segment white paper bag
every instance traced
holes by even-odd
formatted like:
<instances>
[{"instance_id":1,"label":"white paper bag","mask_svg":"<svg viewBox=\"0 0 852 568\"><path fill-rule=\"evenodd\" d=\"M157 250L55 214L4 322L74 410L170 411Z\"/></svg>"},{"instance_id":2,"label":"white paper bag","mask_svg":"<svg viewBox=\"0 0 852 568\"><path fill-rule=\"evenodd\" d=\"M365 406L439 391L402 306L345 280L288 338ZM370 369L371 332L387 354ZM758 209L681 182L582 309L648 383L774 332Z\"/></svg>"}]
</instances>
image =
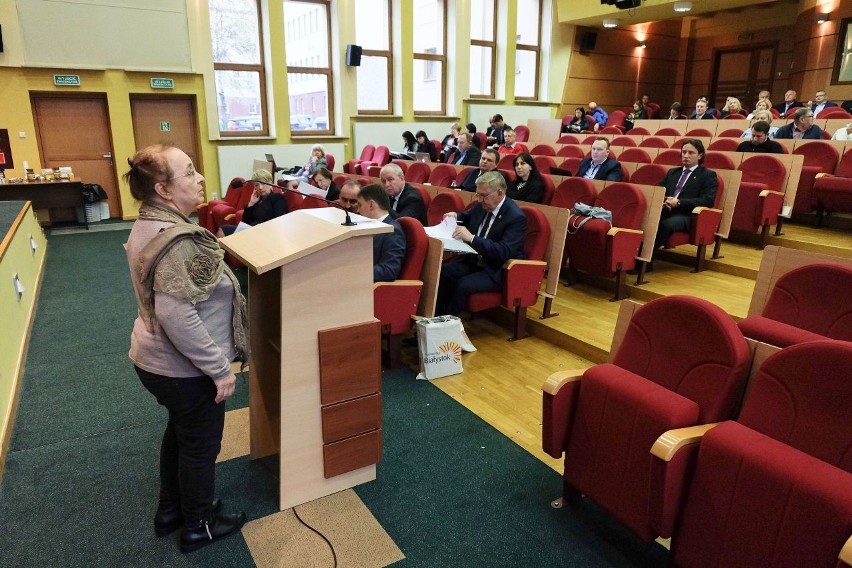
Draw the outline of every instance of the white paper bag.
<instances>
[{"instance_id":1,"label":"white paper bag","mask_svg":"<svg viewBox=\"0 0 852 568\"><path fill-rule=\"evenodd\" d=\"M461 373L463 369L462 364L462 352L472 352L476 350L466 335L461 320L455 316L443 316L432 318L424 318L417 321L416 325L420 358L420 372L416 378L422 380L429 380Z\"/></svg>"}]
</instances>

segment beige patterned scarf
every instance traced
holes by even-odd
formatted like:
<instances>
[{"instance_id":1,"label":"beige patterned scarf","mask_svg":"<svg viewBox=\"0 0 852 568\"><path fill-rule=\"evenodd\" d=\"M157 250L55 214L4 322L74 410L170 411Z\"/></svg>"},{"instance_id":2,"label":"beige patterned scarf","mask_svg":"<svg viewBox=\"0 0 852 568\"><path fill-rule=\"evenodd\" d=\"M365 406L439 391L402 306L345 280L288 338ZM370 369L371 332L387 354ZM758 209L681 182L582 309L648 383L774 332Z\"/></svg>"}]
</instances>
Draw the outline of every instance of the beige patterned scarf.
<instances>
[{"instance_id":1,"label":"beige patterned scarf","mask_svg":"<svg viewBox=\"0 0 852 568\"><path fill-rule=\"evenodd\" d=\"M234 287L233 306L233 337L238 359L243 363L247 362L249 350L245 299L240 291L239 282L224 261L224 252L219 245L218 239L210 232L194 223L176 209L153 204L144 204L140 210L138 218L173 223L173 227L162 229L140 252L137 266L142 284L142 308L139 312L149 331L153 333L154 307L153 291L167 293L195 304L208 299L224 271Z\"/></svg>"}]
</instances>

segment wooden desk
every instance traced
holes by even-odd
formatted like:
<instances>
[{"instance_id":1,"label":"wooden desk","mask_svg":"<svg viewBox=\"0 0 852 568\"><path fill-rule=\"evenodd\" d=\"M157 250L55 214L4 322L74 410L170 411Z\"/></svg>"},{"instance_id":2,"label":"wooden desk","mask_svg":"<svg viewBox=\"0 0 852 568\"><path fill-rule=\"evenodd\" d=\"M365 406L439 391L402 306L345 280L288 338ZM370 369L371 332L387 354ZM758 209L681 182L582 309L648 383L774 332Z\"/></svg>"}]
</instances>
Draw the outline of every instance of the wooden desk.
<instances>
[{"instance_id":1,"label":"wooden desk","mask_svg":"<svg viewBox=\"0 0 852 568\"><path fill-rule=\"evenodd\" d=\"M0 201L32 201L32 209L74 208L84 205L81 181L64 181L66 182L21 183L0 185ZM86 225L88 230L88 221Z\"/></svg>"}]
</instances>

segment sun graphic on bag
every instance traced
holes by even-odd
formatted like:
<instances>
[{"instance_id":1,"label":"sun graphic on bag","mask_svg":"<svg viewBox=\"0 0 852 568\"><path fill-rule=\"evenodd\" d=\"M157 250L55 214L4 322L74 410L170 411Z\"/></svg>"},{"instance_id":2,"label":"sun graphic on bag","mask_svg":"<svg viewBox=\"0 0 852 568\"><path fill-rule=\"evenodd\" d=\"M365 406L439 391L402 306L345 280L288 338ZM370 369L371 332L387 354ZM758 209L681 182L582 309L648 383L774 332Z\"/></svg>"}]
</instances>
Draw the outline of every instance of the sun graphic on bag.
<instances>
[{"instance_id":1,"label":"sun graphic on bag","mask_svg":"<svg viewBox=\"0 0 852 568\"><path fill-rule=\"evenodd\" d=\"M462 348L455 342L446 342L439 347L439 351L447 353L452 353L453 357L453 362L457 363L461 361Z\"/></svg>"}]
</instances>

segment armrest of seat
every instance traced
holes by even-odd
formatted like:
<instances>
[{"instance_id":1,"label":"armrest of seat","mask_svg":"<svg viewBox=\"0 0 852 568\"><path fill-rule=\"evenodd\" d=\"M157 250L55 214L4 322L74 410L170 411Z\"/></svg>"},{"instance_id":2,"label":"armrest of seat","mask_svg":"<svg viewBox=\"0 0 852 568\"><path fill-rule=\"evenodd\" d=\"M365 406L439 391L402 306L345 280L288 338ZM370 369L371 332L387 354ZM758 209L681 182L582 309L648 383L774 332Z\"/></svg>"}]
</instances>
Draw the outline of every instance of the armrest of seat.
<instances>
[{"instance_id":1,"label":"armrest of seat","mask_svg":"<svg viewBox=\"0 0 852 568\"><path fill-rule=\"evenodd\" d=\"M634 258L638 255L644 236L644 231L637 229L632 229L617 227L611 227L607 233L607 255L606 257L607 267L610 272L615 272L618 268L619 263L623 268L628 268L632 267Z\"/></svg>"},{"instance_id":2,"label":"armrest of seat","mask_svg":"<svg viewBox=\"0 0 852 568\"><path fill-rule=\"evenodd\" d=\"M784 199L784 193L767 189L760 192L759 196L760 204L758 211L761 220L760 225L767 224L772 225L776 223L778 215L781 213Z\"/></svg>"},{"instance_id":3,"label":"armrest of seat","mask_svg":"<svg viewBox=\"0 0 852 568\"><path fill-rule=\"evenodd\" d=\"M569 436L572 418L580 390L580 381L585 371L584 369L575 369L556 372L548 377L542 388L543 394L542 445L544 451L554 458L559 458L564 452L566 440Z\"/></svg>"},{"instance_id":4,"label":"armrest of seat","mask_svg":"<svg viewBox=\"0 0 852 568\"><path fill-rule=\"evenodd\" d=\"M700 441L704 434L717 424L713 423L676 429L665 432L656 440L651 449L651 471L649 501L649 520L656 533L665 538L671 538L678 515L682 509L686 490L692 477Z\"/></svg>"},{"instance_id":5,"label":"armrest of seat","mask_svg":"<svg viewBox=\"0 0 852 568\"><path fill-rule=\"evenodd\" d=\"M390 282L380 282L374 283L374 316L381 321L382 326L388 326L392 335L407 332L413 325L412 315L416 315L424 282L417 280L397 280Z\"/></svg>"},{"instance_id":6,"label":"armrest of seat","mask_svg":"<svg viewBox=\"0 0 852 568\"><path fill-rule=\"evenodd\" d=\"M708 207L697 207L692 211L691 236L691 244L709 243L713 241L721 223L722 215L722 210Z\"/></svg>"},{"instance_id":7,"label":"armrest of seat","mask_svg":"<svg viewBox=\"0 0 852 568\"><path fill-rule=\"evenodd\" d=\"M503 289L505 302L511 307L515 305L515 300L519 301L519 306L526 307L533 305L537 302L538 295L547 265L545 261L512 259L506 262L503 267L504 277Z\"/></svg>"},{"instance_id":8,"label":"armrest of seat","mask_svg":"<svg viewBox=\"0 0 852 568\"><path fill-rule=\"evenodd\" d=\"M838 557L841 563L845 564L844 565L852 567L852 537L851 535L842 548Z\"/></svg>"}]
</instances>

